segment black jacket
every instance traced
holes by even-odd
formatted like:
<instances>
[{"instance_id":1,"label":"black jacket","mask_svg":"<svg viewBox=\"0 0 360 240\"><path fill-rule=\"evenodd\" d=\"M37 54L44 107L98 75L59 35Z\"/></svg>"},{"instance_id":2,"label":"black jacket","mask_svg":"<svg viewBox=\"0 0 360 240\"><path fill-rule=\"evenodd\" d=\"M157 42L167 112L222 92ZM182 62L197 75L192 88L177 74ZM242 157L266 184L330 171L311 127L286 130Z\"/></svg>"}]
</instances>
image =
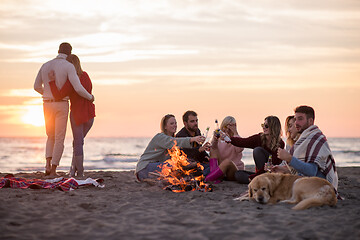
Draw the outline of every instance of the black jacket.
<instances>
[{"instance_id":1,"label":"black jacket","mask_svg":"<svg viewBox=\"0 0 360 240\"><path fill-rule=\"evenodd\" d=\"M208 162L208 157L209 157L206 151L200 152L199 151L200 146L198 143L194 142L192 144L193 148L181 148L181 149L188 157L188 158L196 161L201 163L206 162ZM183 127L176 135L175 137L192 137L185 127ZM200 136L201 134L199 128L195 134L195 136Z\"/></svg>"}]
</instances>

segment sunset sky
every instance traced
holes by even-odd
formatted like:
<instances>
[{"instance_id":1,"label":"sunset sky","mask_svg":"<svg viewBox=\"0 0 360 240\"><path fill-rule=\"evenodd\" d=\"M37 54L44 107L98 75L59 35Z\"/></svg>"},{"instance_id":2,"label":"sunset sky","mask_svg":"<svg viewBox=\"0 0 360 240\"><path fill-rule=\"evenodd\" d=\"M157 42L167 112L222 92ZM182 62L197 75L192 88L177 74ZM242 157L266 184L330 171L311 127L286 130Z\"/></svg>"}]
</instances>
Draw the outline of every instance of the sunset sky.
<instances>
[{"instance_id":1,"label":"sunset sky","mask_svg":"<svg viewBox=\"0 0 360 240\"><path fill-rule=\"evenodd\" d=\"M79 56L83 67L92 80L97 116L88 136L119 137L150 137L159 131L159 123L162 116L168 113L176 114L179 129L183 126L181 118L184 111L191 109L198 113L200 130L204 131L207 126L214 127L214 119L221 119L230 114L237 119L240 136L248 136L262 131L260 125L267 115L277 115L283 124L287 115L291 115L296 106L304 104L313 106L316 113L315 122L328 137L360 137L360 0L319 0L315 1L301 0L276 1L202 0L195 1L185 0L152 1L124 0L104 1L0 0L0 136L45 136L41 96L33 90L34 81L39 69L43 63L56 57L60 42L69 42L73 47L73 53ZM71 136L70 125L67 136Z\"/></svg>"}]
</instances>

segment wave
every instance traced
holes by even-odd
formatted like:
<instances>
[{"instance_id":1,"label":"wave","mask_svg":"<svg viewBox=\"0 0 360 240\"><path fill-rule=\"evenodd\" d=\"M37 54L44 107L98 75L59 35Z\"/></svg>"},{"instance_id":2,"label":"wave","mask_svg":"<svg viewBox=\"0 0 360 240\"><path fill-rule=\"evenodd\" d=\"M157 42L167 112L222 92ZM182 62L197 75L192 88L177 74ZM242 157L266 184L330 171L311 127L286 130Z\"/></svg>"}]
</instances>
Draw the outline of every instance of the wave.
<instances>
[{"instance_id":1,"label":"wave","mask_svg":"<svg viewBox=\"0 0 360 240\"><path fill-rule=\"evenodd\" d=\"M344 154L351 155L360 156L360 151L347 150L344 150L340 151L333 151L333 154Z\"/></svg>"},{"instance_id":2,"label":"wave","mask_svg":"<svg viewBox=\"0 0 360 240\"><path fill-rule=\"evenodd\" d=\"M121 157L138 157L138 155L136 154L130 154L114 153L108 153L110 154L105 154L106 157L110 157L114 156L112 157L118 157L116 156Z\"/></svg>"},{"instance_id":3,"label":"wave","mask_svg":"<svg viewBox=\"0 0 360 240\"><path fill-rule=\"evenodd\" d=\"M104 161L106 163L134 163L138 161L138 159L136 158L132 159L126 158L122 159L114 158L105 158L101 161Z\"/></svg>"}]
</instances>

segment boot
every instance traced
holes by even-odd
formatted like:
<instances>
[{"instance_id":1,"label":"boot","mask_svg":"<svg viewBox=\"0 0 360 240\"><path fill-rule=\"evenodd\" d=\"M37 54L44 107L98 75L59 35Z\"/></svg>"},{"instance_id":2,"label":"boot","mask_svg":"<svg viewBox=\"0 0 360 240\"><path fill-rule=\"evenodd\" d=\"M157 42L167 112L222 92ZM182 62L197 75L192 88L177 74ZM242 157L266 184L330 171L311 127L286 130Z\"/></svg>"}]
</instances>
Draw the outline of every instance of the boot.
<instances>
[{"instance_id":1,"label":"boot","mask_svg":"<svg viewBox=\"0 0 360 240\"><path fill-rule=\"evenodd\" d=\"M218 166L218 162L216 158L210 158L209 161L210 169L210 173L214 171Z\"/></svg>"},{"instance_id":2,"label":"boot","mask_svg":"<svg viewBox=\"0 0 360 240\"><path fill-rule=\"evenodd\" d=\"M72 160L72 161L69 174L70 177L75 177L75 174L77 170L76 166L76 162L75 155L73 155Z\"/></svg>"},{"instance_id":3,"label":"boot","mask_svg":"<svg viewBox=\"0 0 360 240\"><path fill-rule=\"evenodd\" d=\"M73 157L75 158L75 164L77 172L77 177L83 177L84 175L83 159L83 155L81 155Z\"/></svg>"},{"instance_id":4,"label":"boot","mask_svg":"<svg viewBox=\"0 0 360 240\"><path fill-rule=\"evenodd\" d=\"M218 166L214 171L210 172L210 174L205 178L205 182L213 182L217 180L223 176L224 174ZM218 183L217 181L215 184Z\"/></svg>"}]
</instances>

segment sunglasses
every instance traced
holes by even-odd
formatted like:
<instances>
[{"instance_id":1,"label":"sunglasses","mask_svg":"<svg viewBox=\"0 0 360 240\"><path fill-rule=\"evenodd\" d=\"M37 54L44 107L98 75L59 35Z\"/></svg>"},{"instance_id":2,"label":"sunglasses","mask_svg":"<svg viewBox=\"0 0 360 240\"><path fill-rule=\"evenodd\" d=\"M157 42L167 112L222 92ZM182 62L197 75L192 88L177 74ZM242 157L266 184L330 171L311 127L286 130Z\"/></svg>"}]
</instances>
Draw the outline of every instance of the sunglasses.
<instances>
[{"instance_id":1,"label":"sunglasses","mask_svg":"<svg viewBox=\"0 0 360 240\"><path fill-rule=\"evenodd\" d=\"M261 124L261 127L264 128L268 129L269 128L268 124Z\"/></svg>"}]
</instances>

